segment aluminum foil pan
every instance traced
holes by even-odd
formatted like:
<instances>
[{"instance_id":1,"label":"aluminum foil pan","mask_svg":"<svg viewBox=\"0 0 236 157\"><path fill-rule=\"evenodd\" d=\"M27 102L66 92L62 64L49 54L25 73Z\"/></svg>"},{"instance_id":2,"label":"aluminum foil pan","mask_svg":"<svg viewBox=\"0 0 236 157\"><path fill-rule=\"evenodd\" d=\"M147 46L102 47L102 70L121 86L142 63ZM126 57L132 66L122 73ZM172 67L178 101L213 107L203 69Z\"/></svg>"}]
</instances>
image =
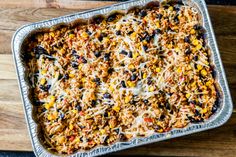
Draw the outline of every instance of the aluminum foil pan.
<instances>
[{"instance_id":1,"label":"aluminum foil pan","mask_svg":"<svg viewBox=\"0 0 236 157\"><path fill-rule=\"evenodd\" d=\"M178 129L172 129L171 131L164 133L156 133L148 137L133 138L133 139L127 142L117 142L112 145L108 146L100 146L95 148L88 151L78 152L70 156L96 156L113 152L129 148L151 143L168 139L186 135L210 129L220 126L226 122L229 118L232 113L233 108L232 101L229 90L225 74L217 45L208 13L206 5L204 0L182 0L187 5L193 5L201 14L202 18L202 23L206 31L208 39L208 44L212 52L211 57L212 66L213 66L216 73L216 79L218 83L219 87L220 95L219 99L220 107L214 115L210 117L207 121L201 123L195 124L190 124L184 128ZM101 15L108 14L114 11L122 10L126 10L132 7L137 6L143 6L150 2L154 0L132 0L130 1L121 3L106 7L73 14L53 19L30 24L22 27L17 30L13 37L12 42L12 50L15 63L20 90L24 108L25 116L33 148L35 155L40 157L47 156L56 156L56 154L53 154L46 149L40 142L40 138L37 130L37 125L33 117L33 107L31 103L30 98L29 86L27 85L26 76L24 65L24 60L22 59L23 49L23 44L25 39L31 34L40 30L54 27L62 23L68 24L78 20L79 19L89 19L97 15Z\"/></svg>"}]
</instances>

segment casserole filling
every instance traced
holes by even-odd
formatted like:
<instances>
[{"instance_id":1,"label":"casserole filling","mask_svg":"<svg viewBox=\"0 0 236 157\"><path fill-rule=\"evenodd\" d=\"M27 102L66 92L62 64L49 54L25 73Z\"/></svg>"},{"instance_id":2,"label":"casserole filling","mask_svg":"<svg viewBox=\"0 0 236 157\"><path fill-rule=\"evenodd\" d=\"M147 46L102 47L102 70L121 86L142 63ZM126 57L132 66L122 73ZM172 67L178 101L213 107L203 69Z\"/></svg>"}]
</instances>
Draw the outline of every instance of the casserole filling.
<instances>
[{"instance_id":1,"label":"casserole filling","mask_svg":"<svg viewBox=\"0 0 236 157\"><path fill-rule=\"evenodd\" d=\"M71 27L64 27L49 32L37 33L28 44L27 51L24 59L27 61L27 68L29 72L29 82L33 91L34 99L33 103L36 107L36 118L42 130L43 140L48 149L61 154L71 154L79 150L87 150L100 145L108 145L118 141L126 141L135 137L149 136L155 133L167 132L173 128L182 128L189 124L202 122L210 117L218 108L217 93L213 76L213 70L209 63L210 51L207 45L205 32L200 22L199 12L195 8L178 4L168 4L157 7L142 9L136 9L124 15L118 14L111 15L107 18L99 18L93 23Z\"/></svg>"}]
</instances>

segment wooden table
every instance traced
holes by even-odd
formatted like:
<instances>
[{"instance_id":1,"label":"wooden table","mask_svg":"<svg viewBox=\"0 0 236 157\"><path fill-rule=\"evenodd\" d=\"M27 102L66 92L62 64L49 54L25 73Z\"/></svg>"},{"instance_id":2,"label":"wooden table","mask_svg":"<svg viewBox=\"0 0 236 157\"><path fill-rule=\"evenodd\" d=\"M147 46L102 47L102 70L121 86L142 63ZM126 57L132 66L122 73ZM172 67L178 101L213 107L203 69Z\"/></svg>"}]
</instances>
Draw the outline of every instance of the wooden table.
<instances>
[{"instance_id":1,"label":"wooden table","mask_svg":"<svg viewBox=\"0 0 236 157\"><path fill-rule=\"evenodd\" d=\"M26 126L21 100L17 83L10 45L12 36L16 29L25 24L73 13L84 10L108 5L118 3L114 1L104 1L56 0L1 0L0 5L0 150L32 151L32 149ZM236 156L236 109L229 121L224 125L216 129L170 140L126 150L115 153L117 155L149 155L172 156ZM235 105L236 93L236 6L223 6L209 5L208 7L215 32L221 55L225 69L234 103Z\"/></svg>"}]
</instances>

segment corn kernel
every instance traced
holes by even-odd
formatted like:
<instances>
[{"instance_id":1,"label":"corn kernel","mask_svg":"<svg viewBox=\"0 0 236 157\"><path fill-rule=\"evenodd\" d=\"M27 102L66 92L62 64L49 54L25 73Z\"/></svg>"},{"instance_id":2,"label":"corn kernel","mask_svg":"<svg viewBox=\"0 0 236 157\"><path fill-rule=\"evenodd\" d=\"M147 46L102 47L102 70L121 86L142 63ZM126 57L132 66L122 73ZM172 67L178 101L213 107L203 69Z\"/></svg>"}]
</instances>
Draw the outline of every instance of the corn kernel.
<instances>
[{"instance_id":1,"label":"corn kernel","mask_svg":"<svg viewBox=\"0 0 236 157\"><path fill-rule=\"evenodd\" d=\"M188 98L192 95L189 93L188 92L185 96L187 97L185 98Z\"/></svg>"},{"instance_id":2,"label":"corn kernel","mask_svg":"<svg viewBox=\"0 0 236 157\"><path fill-rule=\"evenodd\" d=\"M192 44L195 46L197 46L199 43L200 42L196 39L192 41Z\"/></svg>"},{"instance_id":3,"label":"corn kernel","mask_svg":"<svg viewBox=\"0 0 236 157\"><path fill-rule=\"evenodd\" d=\"M204 69L201 70L201 75L204 76L208 75L207 74L206 70Z\"/></svg>"},{"instance_id":4,"label":"corn kernel","mask_svg":"<svg viewBox=\"0 0 236 157\"><path fill-rule=\"evenodd\" d=\"M76 76L74 74L70 73L69 76L70 78L74 78Z\"/></svg>"},{"instance_id":5,"label":"corn kernel","mask_svg":"<svg viewBox=\"0 0 236 157\"><path fill-rule=\"evenodd\" d=\"M161 72L161 68L159 67L157 67L155 71L158 73L159 72Z\"/></svg>"},{"instance_id":6,"label":"corn kernel","mask_svg":"<svg viewBox=\"0 0 236 157\"><path fill-rule=\"evenodd\" d=\"M84 32L80 35L84 38L88 38L88 34L85 32Z\"/></svg>"},{"instance_id":7,"label":"corn kernel","mask_svg":"<svg viewBox=\"0 0 236 157\"><path fill-rule=\"evenodd\" d=\"M56 36L55 35L54 32L50 32L49 36L50 35L52 37Z\"/></svg>"},{"instance_id":8,"label":"corn kernel","mask_svg":"<svg viewBox=\"0 0 236 157\"><path fill-rule=\"evenodd\" d=\"M135 40L137 33L135 32L133 32L130 36L131 39L134 40Z\"/></svg>"},{"instance_id":9,"label":"corn kernel","mask_svg":"<svg viewBox=\"0 0 236 157\"><path fill-rule=\"evenodd\" d=\"M160 23L158 22L156 22L156 27L159 28L160 28Z\"/></svg>"},{"instance_id":10,"label":"corn kernel","mask_svg":"<svg viewBox=\"0 0 236 157\"><path fill-rule=\"evenodd\" d=\"M133 54L133 58L135 59L139 56L139 52L138 54L137 52Z\"/></svg>"},{"instance_id":11,"label":"corn kernel","mask_svg":"<svg viewBox=\"0 0 236 157\"><path fill-rule=\"evenodd\" d=\"M154 86L150 86L149 88L149 92L153 92L154 90Z\"/></svg>"},{"instance_id":12,"label":"corn kernel","mask_svg":"<svg viewBox=\"0 0 236 157\"><path fill-rule=\"evenodd\" d=\"M69 34L69 38L71 39L75 38L75 35L73 34Z\"/></svg>"},{"instance_id":13,"label":"corn kernel","mask_svg":"<svg viewBox=\"0 0 236 157\"><path fill-rule=\"evenodd\" d=\"M203 114L207 112L208 111L207 108L202 109L202 112L201 113Z\"/></svg>"},{"instance_id":14,"label":"corn kernel","mask_svg":"<svg viewBox=\"0 0 236 157\"><path fill-rule=\"evenodd\" d=\"M195 34L197 32L193 29L191 29L190 34Z\"/></svg>"},{"instance_id":15,"label":"corn kernel","mask_svg":"<svg viewBox=\"0 0 236 157\"><path fill-rule=\"evenodd\" d=\"M193 82L191 85L191 87L195 87L196 86L196 82Z\"/></svg>"},{"instance_id":16,"label":"corn kernel","mask_svg":"<svg viewBox=\"0 0 236 157\"><path fill-rule=\"evenodd\" d=\"M136 85L134 81L127 81L127 85L130 87L135 87L135 85Z\"/></svg>"},{"instance_id":17,"label":"corn kernel","mask_svg":"<svg viewBox=\"0 0 236 157\"><path fill-rule=\"evenodd\" d=\"M183 72L182 71L181 67L179 67L176 71L179 73Z\"/></svg>"},{"instance_id":18,"label":"corn kernel","mask_svg":"<svg viewBox=\"0 0 236 157\"><path fill-rule=\"evenodd\" d=\"M56 99L55 96L51 96L50 99L52 102L55 102Z\"/></svg>"},{"instance_id":19,"label":"corn kernel","mask_svg":"<svg viewBox=\"0 0 236 157\"><path fill-rule=\"evenodd\" d=\"M180 48L176 47L175 50L176 52L180 52Z\"/></svg>"},{"instance_id":20,"label":"corn kernel","mask_svg":"<svg viewBox=\"0 0 236 157\"><path fill-rule=\"evenodd\" d=\"M113 86L110 86L109 89L112 93L114 90Z\"/></svg>"},{"instance_id":21,"label":"corn kernel","mask_svg":"<svg viewBox=\"0 0 236 157\"><path fill-rule=\"evenodd\" d=\"M61 54L65 54L66 50L65 52L65 49L61 49L60 52Z\"/></svg>"},{"instance_id":22,"label":"corn kernel","mask_svg":"<svg viewBox=\"0 0 236 157\"><path fill-rule=\"evenodd\" d=\"M101 134L105 134L106 131L103 129L100 130Z\"/></svg>"},{"instance_id":23,"label":"corn kernel","mask_svg":"<svg viewBox=\"0 0 236 157\"><path fill-rule=\"evenodd\" d=\"M196 50L200 50L202 47L201 43L200 45L199 43L196 47Z\"/></svg>"},{"instance_id":24,"label":"corn kernel","mask_svg":"<svg viewBox=\"0 0 236 157\"><path fill-rule=\"evenodd\" d=\"M211 86L212 82L211 84L211 81L207 81L209 82L206 82L206 86Z\"/></svg>"},{"instance_id":25,"label":"corn kernel","mask_svg":"<svg viewBox=\"0 0 236 157\"><path fill-rule=\"evenodd\" d=\"M144 73L143 75L143 79L147 78L147 73Z\"/></svg>"},{"instance_id":26,"label":"corn kernel","mask_svg":"<svg viewBox=\"0 0 236 157\"><path fill-rule=\"evenodd\" d=\"M202 70L203 68L203 66L199 64L198 63L197 68L198 70Z\"/></svg>"},{"instance_id":27,"label":"corn kernel","mask_svg":"<svg viewBox=\"0 0 236 157\"><path fill-rule=\"evenodd\" d=\"M78 137L77 136L74 140L74 142L79 143L80 142L80 138Z\"/></svg>"},{"instance_id":28,"label":"corn kernel","mask_svg":"<svg viewBox=\"0 0 236 157\"><path fill-rule=\"evenodd\" d=\"M118 106L114 106L113 109L114 111L119 112L120 111L120 107Z\"/></svg>"},{"instance_id":29,"label":"corn kernel","mask_svg":"<svg viewBox=\"0 0 236 157\"><path fill-rule=\"evenodd\" d=\"M47 110L52 106L50 104L46 103L45 106L45 107Z\"/></svg>"},{"instance_id":30,"label":"corn kernel","mask_svg":"<svg viewBox=\"0 0 236 157\"><path fill-rule=\"evenodd\" d=\"M84 76L81 80L83 83L86 82L86 78Z\"/></svg>"},{"instance_id":31,"label":"corn kernel","mask_svg":"<svg viewBox=\"0 0 236 157\"><path fill-rule=\"evenodd\" d=\"M135 68L133 64L130 64L128 67L128 69L134 69Z\"/></svg>"},{"instance_id":32,"label":"corn kernel","mask_svg":"<svg viewBox=\"0 0 236 157\"><path fill-rule=\"evenodd\" d=\"M41 73L43 75L44 75L48 72L46 70L42 70Z\"/></svg>"},{"instance_id":33,"label":"corn kernel","mask_svg":"<svg viewBox=\"0 0 236 157\"><path fill-rule=\"evenodd\" d=\"M42 78L40 82L41 85L44 85L46 83L46 79L44 78Z\"/></svg>"},{"instance_id":34,"label":"corn kernel","mask_svg":"<svg viewBox=\"0 0 236 157\"><path fill-rule=\"evenodd\" d=\"M83 64L80 64L78 67L79 70L81 70L83 66Z\"/></svg>"},{"instance_id":35,"label":"corn kernel","mask_svg":"<svg viewBox=\"0 0 236 157\"><path fill-rule=\"evenodd\" d=\"M173 7L171 5L168 9L169 11L173 11Z\"/></svg>"},{"instance_id":36,"label":"corn kernel","mask_svg":"<svg viewBox=\"0 0 236 157\"><path fill-rule=\"evenodd\" d=\"M125 99L125 103L128 103L130 101L130 97L128 96L126 96Z\"/></svg>"},{"instance_id":37,"label":"corn kernel","mask_svg":"<svg viewBox=\"0 0 236 157\"><path fill-rule=\"evenodd\" d=\"M161 133L163 132L163 129L159 129L158 132Z\"/></svg>"},{"instance_id":38,"label":"corn kernel","mask_svg":"<svg viewBox=\"0 0 236 157\"><path fill-rule=\"evenodd\" d=\"M78 112L78 110L74 109L75 110L70 110L75 114L79 113Z\"/></svg>"},{"instance_id":39,"label":"corn kernel","mask_svg":"<svg viewBox=\"0 0 236 157\"><path fill-rule=\"evenodd\" d=\"M205 86L203 86L201 87L203 91L207 90L207 87Z\"/></svg>"},{"instance_id":40,"label":"corn kernel","mask_svg":"<svg viewBox=\"0 0 236 157\"><path fill-rule=\"evenodd\" d=\"M65 140L65 137L63 136L61 136L58 140L58 141L61 145Z\"/></svg>"},{"instance_id":41,"label":"corn kernel","mask_svg":"<svg viewBox=\"0 0 236 157\"><path fill-rule=\"evenodd\" d=\"M103 38L103 41L106 43L110 42L109 41L109 39L110 38L107 37Z\"/></svg>"},{"instance_id":42,"label":"corn kernel","mask_svg":"<svg viewBox=\"0 0 236 157\"><path fill-rule=\"evenodd\" d=\"M47 118L48 120L52 120L53 119L52 115L48 115Z\"/></svg>"},{"instance_id":43,"label":"corn kernel","mask_svg":"<svg viewBox=\"0 0 236 157\"><path fill-rule=\"evenodd\" d=\"M74 128L73 124L70 123L69 125L69 129L72 130Z\"/></svg>"},{"instance_id":44,"label":"corn kernel","mask_svg":"<svg viewBox=\"0 0 236 157\"><path fill-rule=\"evenodd\" d=\"M143 40L143 44L144 46L147 45L147 41L145 40Z\"/></svg>"}]
</instances>

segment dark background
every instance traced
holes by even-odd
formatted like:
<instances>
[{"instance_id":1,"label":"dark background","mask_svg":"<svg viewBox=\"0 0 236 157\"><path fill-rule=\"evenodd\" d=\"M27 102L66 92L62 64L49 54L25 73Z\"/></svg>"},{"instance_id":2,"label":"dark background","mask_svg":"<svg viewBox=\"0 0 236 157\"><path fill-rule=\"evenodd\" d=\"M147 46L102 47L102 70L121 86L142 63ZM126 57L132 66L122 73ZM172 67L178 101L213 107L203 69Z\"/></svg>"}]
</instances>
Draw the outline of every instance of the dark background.
<instances>
[{"instance_id":1,"label":"dark background","mask_svg":"<svg viewBox=\"0 0 236 157\"><path fill-rule=\"evenodd\" d=\"M34 153L32 152L20 152L4 151L0 151L0 157L32 157L30 156L34 157ZM216 5L236 5L236 0L205 0L207 4ZM120 1L128 1L126 0L117 0ZM99 0L102 1L104 0Z\"/></svg>"}]
</instances>

